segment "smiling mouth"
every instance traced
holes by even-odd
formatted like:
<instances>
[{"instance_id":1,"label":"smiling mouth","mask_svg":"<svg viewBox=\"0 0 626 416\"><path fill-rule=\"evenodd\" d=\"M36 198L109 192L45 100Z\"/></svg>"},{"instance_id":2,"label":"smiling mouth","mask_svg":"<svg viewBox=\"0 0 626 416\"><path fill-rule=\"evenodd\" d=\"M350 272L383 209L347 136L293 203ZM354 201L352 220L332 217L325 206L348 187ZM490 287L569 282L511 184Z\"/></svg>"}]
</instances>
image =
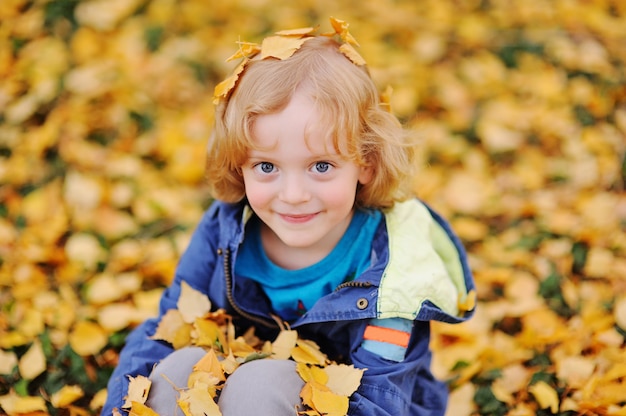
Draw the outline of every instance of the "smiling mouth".
<instances>
[{"instance_id":1,"label":"smiling mouth","mask_svg":"<svg viewBox=\"0 0 626 416\"><path fill-rule=\"evenodd\" d=\"M311 220L317 216L317 212L312 214L279 214L282 219L287 222L295 224L305 223Z\"/></svg>"}]
</instances>

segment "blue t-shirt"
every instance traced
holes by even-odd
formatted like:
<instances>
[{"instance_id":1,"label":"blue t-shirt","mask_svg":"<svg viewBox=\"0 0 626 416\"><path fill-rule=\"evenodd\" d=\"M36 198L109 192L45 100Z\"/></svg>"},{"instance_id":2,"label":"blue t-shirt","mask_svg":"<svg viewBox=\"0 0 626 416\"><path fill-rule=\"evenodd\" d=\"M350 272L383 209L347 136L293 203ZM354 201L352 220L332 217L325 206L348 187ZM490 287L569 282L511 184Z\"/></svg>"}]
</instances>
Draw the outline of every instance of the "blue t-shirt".
<instances>
[{"instance_id":1,"label":"blue t-shirt","mask_svg":"<svg viewBox=\"0 0 626 416\"><path fill-rule=\"evenodd\" d=\"M256 217L251 218L247 226L245 237L236 262L235 271L237 276L248 278L259 283L270 300L274 310L284 321L294 321L308 311L318 299L330 293L342 283L353 280L370 266L372 240L382 217L380 211L356 209L347 230L334 248L325 258L314 264L302 269L290 270L277 266L267 257L261 241L260 232L260 220Z\"/></svg>"}]
</instances>

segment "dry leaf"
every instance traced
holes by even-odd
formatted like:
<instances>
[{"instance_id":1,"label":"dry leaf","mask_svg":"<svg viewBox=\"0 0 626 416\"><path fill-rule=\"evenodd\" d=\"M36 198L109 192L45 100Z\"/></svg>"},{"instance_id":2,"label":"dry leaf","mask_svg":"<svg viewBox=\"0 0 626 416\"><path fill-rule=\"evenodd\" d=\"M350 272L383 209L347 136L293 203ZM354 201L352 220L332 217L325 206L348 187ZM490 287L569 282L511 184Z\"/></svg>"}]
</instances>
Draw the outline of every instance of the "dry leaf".
<instances>
[{"instance_id":1,"label":"dry leaf","mask_svg":"<svg viewBox=\"0 0 626 416\"><path fill-rule=\"evenodd\" d=\"M221 411L210 395L207 385L197 384L194 387L181 391L180 396L177 402L186 416L221 416Z\"/></svg>"},{"instance_id":2,"label":"dry leaf","mask_svg":"<svg viewBox=\"0 0 626 416\"><path fill-rule=\"evenodd\" d=\"M351 365L339 364L341 365L332 364L323 368L323 370L327 375L328 381L325 383L333 393L348 397L352 395L359 387L365 369L358 369Z\"/></svg>"},{"instance_id":3,"label":"dry leaf","mask_svg":"<svg viewBox=\"0 0 626 416\"><path fill-rule=\"evenodd\" d=\"M12 373L14 368L18 363L17 355L12 351L5 351L0 349L0 374L7 375Z\"/></svg>"},{"instance_id":4,"label":"dry leaf","mask_svg":"<svg viewBox=\"0 0 626 416\"><path fill-rule=\"evenodd\" d=\"M339 48L340 52L341 52L347 57L356 65L361 66L366 65L366 62L362 56L356 51L352 45L348 43L343 43Z\"/></svg>"},{"instance_id":5,"label":"dry leaf","mask_svg":"<svg viewBox=\"0 0 626 416\"><path fill-rule=\"evenodd\" d=\"M193 323L198 318L202 317L210 311L211 307L210 301L206 295L199 291L194 289L184 281L181 282L181 290L177 305L177 306L185 323Z\"/></svg>"},{"instance_id":6,"label":"dry leaf","mask_svg":"<svg viewBox=\"0 0 626 416\"><path fill-rule=\"evenodd\" d=\"M125 402L122 406L122 408L127 409L132 407L134 403L144 404L148 397L150 388L152 383L149 378L139 375L137 377L127 376L129 379L128 395L125 398Z\"/></svg>"},{"instance_id":7,"label":"dry leaf","mask_svg":"<svg viewBox=\"0 0 626 416\"><path fill-rule=\"evenodd\" d=\"M85 395L81 387L74 385L67 385L64 386L50 397L50 401L55 408L63 408L67 407L74 402Z\"/></svg>"},{"instance_id":8,"label":"dry leaf","mask_svg":"<svg viewBox=\"0 0 626 416\"><path fill-rule=\"evenodd\" d=\"M307 365L309 364L298 362L296 368L298 373L302 379L306 382L310 382L314 381L320 384L326 385L330 376L325 372L325 368L321 368L316 366Z\"/></svg>"},{"instance_id":9,"label":"dry leaf","mask_svg":"<svg viewBox=\"0 0 626 416\"><path fill-rule=\"evenodd\" d=\"M289 359L291 355L291 352L296 345L297 340L298 336L297 331L289 330L282 330L278 335L274 342L272 344L272 348L271 352L274 359Z\"/></svg>"},{"instance_id":10,"label":"dry leaf","mask_svg":"<svg viewBox=\"0 0 626 416\"><path fill-rule=\"evenodd\" d=\"M159 416L159 414L158 414L147 406L145 404L137 402L132 402L128 415L129 416Z\"/></svg>"},{"instance_id":11,"label":"dry leaf","mask_svg":"<svg viewBox=\"0 0 626 416\"><path fill-rule=\"evenodd\" d=\"M321 352L318 345L312 341L299 339L298 338L297 345L291 352L292 358L297 362L307 363L308 364L325 365L327 361L326 355Z\"/></svg>"},{"instance_id":12,"label":"dry leaf","mask_svg":"<svg viewBox=\"0 0 626 416\"><path fill-rule=\"evenodd\" d=\"M27 351L19 360L18 367L21 375L24 379L31 380L43 373L47 369L46 360L40 340L35 340Z\"/></svg>"},{"instance_id":13,"label":"dry leaf","mask_svg":"<svg viewBox=\"0 0 626 416\"><path fill-rule=\"evenodd\" d=\"M100 352L106 345L108 341L107 333L98 324L88 321L81 321L76 324L70 333L68 338L69 344L76 353L83 356L90 355L94 355Z\"/></svg>"},{"instance_id":14,"label":"dry leaf","mask_svg":"<svg viewBox=\"0 0 626 416\"><path fill-rule=\"evenodd\" d=\"M262 43L259 59L274 58L282 60L286 59L292 56L294 52L300 48L304 42L305 42L311 38L302 38L283 36L271 36L264 39Z\"/></svg>"},{"instance_id":15,"label":"dry leaf","mask_svg":"<svg viewBox=\"0 0 626 416\"><path fill-rule=\"evenodd\" d=\"M0 406L9 416L13 416L29 414L37 414L37 412L47 412L46 403L42 397L28 396L19 396L12 390L7 394L0 397Z\"/></svg>"},{"instance_id":16,"label":"dry leaf","mask_svg":"<svg viewBox=\"0 0 626 416\"><path fill-rule=\"evenodd\" d=\"M238 65L230 76L215 86L214 90L213 103L218 104L220 99L227 97L229 93L235 86L240 74L242 73L245 67L249 60L250 59L246 58Z\"/></svg>"},{"instance_id":17,"label":"dry leaf","mask_svg":"<svg viewBox=\"0 0 626 416\"><path fill-rule=\"evenodd\" d=\"M338 395L334 393L324 385L314 382L310 382L311 388L311 400L314 409L323 414L331 416L346 416L349 406L349 397Z\"/></svg>"},{"instance_id":18,"label":"dry leaf","mask_svg":"<svg viewBox=\"0 0 626 416\"><path fill-rule=\"evenodd\" d=\"M539 404L541 409L549 408L552 413L557 413L559 406L559 400L557 392L553 388L543 381L539 381L528 388L530 392L535 398Z\"/></svg>"},{"instance_id":19,"label":"dry leaf","mask_svg":"<svg viewBox=\"0 0 626 416\"><path fill-rule=\"evenodd\" d=\"M225 381L225 376L215 351L211 349L193 366L194 371L198 371L210 373L220 381Z\"/></svg>"},{"instance_id":20,"label":"dry leaf","mask_svg":"<svg viewBox=\"0 0 626 416\"><path fill-rule=\"evenodd\" d=\"M191 334L192 326L184 321L182 315L178 309L169 309L162 317L153 336L150 339L163 340L170 343L175 349L178 349L188 345L191 340Z\"/></svg>"}]
</instances>

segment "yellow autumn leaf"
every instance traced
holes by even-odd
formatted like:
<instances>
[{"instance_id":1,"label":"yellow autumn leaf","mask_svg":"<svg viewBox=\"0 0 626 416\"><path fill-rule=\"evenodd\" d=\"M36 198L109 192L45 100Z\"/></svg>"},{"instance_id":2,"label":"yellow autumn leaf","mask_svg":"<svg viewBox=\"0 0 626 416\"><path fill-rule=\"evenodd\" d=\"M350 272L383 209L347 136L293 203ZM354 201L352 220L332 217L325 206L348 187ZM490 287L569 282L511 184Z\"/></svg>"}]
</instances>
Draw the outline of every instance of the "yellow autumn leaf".
<instances>
[{"instance_id":1,"label":"yellow autumn leaf","mask_svg":"<svg viewBox=\"0 0 626 416\"><path fill-rule=\"evenodd\" d=\"M231 75L215 86L214 90L213 99L213 104L217 105L220 99L227 97L229 93L235 86L240 75L243 71L247 63L249 62L249 58L245 58L235 69Z\"/></svg>"},{"instance_id":2,"label":"yellow autumn leaf","mask_svg":"<svg viewBox=\"0 0 626 416\"><path fill-rule=\"evenodd\" d=\"M329 376L324 370L324 369L316 366L312 366L301 362L296 363L296 369L301 378L306 382L314 381L321 384L326 385L328 381Z\"/></svg>"},{"instance_id":3,"label":"yellow autumn leaf","mask_svg":"<svg viewBox=\"0 0 626 416\"><path fill-rule=\"evenodd\" d=\"M194 387L181 391L180 396L177 402L186 416L221 416L221 412L218 406L210 395L207 386L200 384L196 384Z\"/></svg>"},{"instance_id":4,"label":"yellow autumn leaf","mask_svg":"<svg viewBox=\"0 0 626 416\"><path fill-rule=\"evenodd\" d=\"M193 323L198 318L202 317L210 311L211 303L207 295L193 288L187 283L184 280L181 284L181 291L177 303L177 307L185 323Z\"/></svg>"},{"instance_id":5,"label":"yellow autumn leaf","mask_svg":"<svg viewBox=\"0 0 626 416\"><path fill-rule=\"evenodd\" d=\"M297 340L298 336L297 331L289 330L284 330L279 333L277 337L272 344L272 350L271 350L273 358L278 359L288 359L291 355L291 351L296 345Z\"/></svg>"},{"instance_id":6,"label":"yellow autumn leaf","mask_svg":"<svg viewBox=\"0 0 626 416\"><path fill-rule=\"evenodd\" d=\"M324 384L334 393L343 396L349 397L356 391L360 384L363 374L367 370L363 369L357 369L352 365L338 364L332 364L323 368L323 370L327 375L328 381Z\"/></svg>"},{"instance_id":7,"label":"yellow autumn leaf","mask_svg":"<svg viewBox=\"0 0 626 416\"><path fill-rule=\"evenodd\" d=\"M123 405L122 404L122 408L127 409L131 408L135 403L144 404L148 397L150 388L152 383L149 378L139 375L135 377L127 376L129 380L128 392Z\"/></svg>"},{"instance_id":8,"label":"yellow autumn leaf","mask_svg":"<svg viewBox=\"0 0 626 416\"><path fill-rule=\"evenodd\" d=\"M213 320L201 318L196 318L194 325L195 332L192 336L194 340L194 344L198 346L208 346L206 347L218 346L227 347L226 339L222 328Z\"/></svg>"},{"instance_id":9,"label":"yellow autumn leaf","mask_svg":"<svg viewBox=\"0 0 626 416\"><path fill-rule=\"evenodd\" d=\"M338 395L334 393L324 385L314 382L310 382L311 388L311 403L313 404L313 408L322 414L330 416L346 416L349 406L349 397Z\"/></svg>"},{"instance_id":10,"label":"yellow autumn leaf","mask_svg":"<svg viewBox=\"0 0 626 416\"><path fill-rule=\"evenodd\" d=\"M217 356L214 350L211 349L194 365L193 370L196 371L200 371L210 373L220 381L224 381L225 377L224 372L220 364L220 361Z\"/></svg>"},{"instance_id":11,"label":"yellow autumn leaf","mask_svg":"<svg viewBox=\"0 0 626 416\"><path fill-rule=\"evenodd\" d=\"M136 402L132 402L128 415L129 416L160 416L159 414L154 411L144 404L142 403Z\"/></svg>"},{"instance_id":12,"label":"yellow autumn leaf","mask_svg":"<svg viewBox=\"0 0 626 416\"><path fill-rule=\"evenodd\" d=\"M64 386L50 397L50 401L55 408L63 408L67 407L74 402L85 395L81 387L74 385L67 385Z\"/></svg>"},{"instance_id":13,"label":"yellow autumn leaf","mask_svg":"<svg viewBox=\"0 0 626 416\"><path fill-rule=\"evenodd\" d=\"M342 40L356 46L359 46L358 42L354 38L349 32L348 28L350 24L345 21L332 17L330 17L330 21L331 25L335 31L335 33L339 35Z\"/></svg>"},{"instance_id":14,"label":"yellow autumn leaf","mask_svg":"<svg viewBox=\"0 0 626 416\"><path fill-rule=\"evenodd\" d=\"M108 336L101 326L96 323L85 321L79 321L74 327L70 333L68 338L69 344L74 351L80 355L84 356L89 355L94 355L101 351L106 345L108 341Z\"/></svg>"},{"instance_id":15,"label":"yellow autumn leaf","mask_svg":"<svg viewBox=\"0 0 626 416\"><path fill-rule=\"evenodd\" d=\"M224 373L229 375L233 373L239 366L240 364L237 360L232 352L233 351L229 351L228 355L224 356L223 358L220 362L220 364Z\"/></svg>"},{"instance_id":16,"label":"yellow autumn leaf","mask_svg":"<svg viewBox=\"0 0 626 416\"><path fill-rule=\"evenodd\" d=\"M236 53L235 53L225 60L229 62L236 59L243 58L250 58L259 52L261 49L260 45L256 43L245 42L237 41L239 48Z\"/></svg>"},{"instance_id":17,"label":"yellow autumn leaf","mask_svg":"<svg viewBox=\"0 0 626 416\"><path fill-rule=\"evenodd\" d=\"M47 367L46 360L41 343L37 338L23 356L19 359L18 366L20 374L24 379L31 380L43 373Z\"/></svg>"},{"instance_id":18,"label":"yellow autumn leaf","mask_svg":"<svg viewBox=\"0 0 626 416\"><path fill-rule=\"evenodd\" d=\"M169 309L162 317L153 336L150 339L163 340L170 343L176 349L182 348L190 343L192 326L184 321L179 309Z\"/></svg>"},{"instance_id":19,"label":"yellow autumn leaf","mask_svg":"<svg viewBox=\"0 0 626 416\"><path fill-rule=\"evenodd\" d=\"M339 48L340 51L356 65L361 66L366 65L366 61L364 59L356 50L352 45L348 43L343 43Z\"/></svg>"},{"instance_id":20,"label":"yellow autumn leaf","mask_svg":"<svg viewBox=\"0 0 626 416\"><path fill-rule=\"evenodd\" d=\"M12 390L7 394L0 397L0 406L8 416L13 416L31 414L29 413L37 414L37 412L45 412L47 415L47 409L45 401L42 397L34 396L19 396Z\"/></svg>"},{"instance_id":21,"label":"yellow autumn leaf","mask_svg":"<svg viewBox=\"0 0 626 416\"><path fill-rule=\"evenodd\" d=\"M12 373L14 368L18 363L17 355L12 351L5 351L0 348L0 374L7 375Z\"/></svg>"},{"instance_id":22,"label":"yellow autumn leaf","mask_svg":"<svg viewBox=\"0 0 626 416\"><path fill-rule=\"evenodd\" d=\"M301 38L285 36L271 36L264 39L261 46L261 51L258 59L275 58L282 60L289 58L310 38Z\"/></svg>"},{"instance_id":23,"label":"yellow autumn leaf","mask_svg":"<svg viewBox=\"0 0 626 416\"><path fill-rule=\"evenodd\" d=\"M318 26L314 27L307 27L303 28L293 29L282 30L275 32L275 35L284 36L292 36L301 37L303 36L312 34L317 30Z\"/></svg>"},{"instance_id":24,"label":"yellow autumn leaf","mask_svg":"<svg viewBox=\"0 0 626 416\"><path fill-rule=\"evenodd\" d=\"M107 399L108 392L106 388L103 388L96 393L91 400L89 404L89 408L92 410L96 410L102 408L104 405Z\"/></svg>"},{"instance_id":25,"label":"yellow autumn leaf","mask_svg":"<svg viewBox=\"0 0 626 416\"><path fill-rule=\"evenodd\" d=\"M552 413L557 413L559 406L559 398L556 390L546 383L542 381L539 381L529 387L529 391L535 398L539 404L541 409L549 408Z\"/></svg>"},{"instance_id":26,"label":"yellow autumn leaf","mask_svg":"<svg viewBox=\"0 0 626 416\"><path fill-rule=\"evenodd\" d=\"M310 364L321 365L325 365L327 360L326 355L321 352L318 345L312 341L308 340L298 339L297 346L292 349L291 354L292 358L297 362Z\"/></svg>"}]
</instances>

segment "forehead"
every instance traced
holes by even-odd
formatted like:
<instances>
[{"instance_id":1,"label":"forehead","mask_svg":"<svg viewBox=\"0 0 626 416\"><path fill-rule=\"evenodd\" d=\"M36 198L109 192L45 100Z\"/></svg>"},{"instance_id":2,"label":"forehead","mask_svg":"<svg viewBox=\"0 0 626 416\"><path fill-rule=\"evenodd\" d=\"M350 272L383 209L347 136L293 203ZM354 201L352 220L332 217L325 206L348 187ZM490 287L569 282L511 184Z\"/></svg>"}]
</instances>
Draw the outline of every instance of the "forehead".
<instances>
[{"instance_id":1,"label":"forehead","mask_svg":"<svg viewBox=\"0 0 626 416\"><path fill-rule=\"evenodd\" d=\"M296 92L283 109L273 113L255 116L251 129L252 137L252 144L260 150L270 150L280 146L299 144L306 146L313 153L343 153L334 143L332 138L334 129L320 107L310 95L300 92Z\"/></svg>"}]
</instances>

